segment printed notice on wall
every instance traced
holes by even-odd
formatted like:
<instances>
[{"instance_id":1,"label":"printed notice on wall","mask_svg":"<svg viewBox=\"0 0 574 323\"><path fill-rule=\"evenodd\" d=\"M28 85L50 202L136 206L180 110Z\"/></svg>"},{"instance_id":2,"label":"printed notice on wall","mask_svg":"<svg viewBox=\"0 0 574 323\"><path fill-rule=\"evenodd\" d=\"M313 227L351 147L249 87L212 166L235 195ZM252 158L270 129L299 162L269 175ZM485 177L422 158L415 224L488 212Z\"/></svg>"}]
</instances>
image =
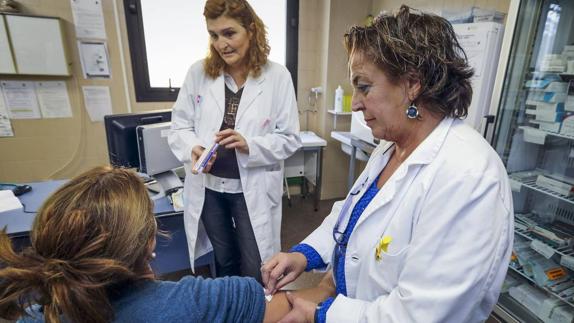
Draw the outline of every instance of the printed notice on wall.
<instances>
[{"instance_id":1,"label":"printed notice on wall","mask_svg":"<svg viewBox=\"0 0 574 323\"><path fill-rule=\"evenodd\" d=\"M110 78L110 70L108 62L109 61L107 51L106 42L97 42L91 41L89 42L79 41L78 46L80 54L80 57L84 78Z\"/></svg>"},{"instance_id":2,"label":"printed notice on wall","mask_svg":"<svg viewBox=\"0 0 574 323\"><path fill-rule=\"evenodd\" d=\"M14 135L9 117L4 101L4 98L2 89L0 86L0 137L10 137L14 136Z\"/></svg>"},{"instance_id":3,"label":"printed notice on wall","mask_svg":"<svg viewBox=\"0 0 574 323\"><path fill-rule=\"evenodd\" d=\"M77 38L106 39L105 26L101 0L71 0L71 4L75 26Z\"/></svg>"},{"instance_id":4,"label":"printed notice on wall","mask_svg":"<svg viewBox=\"0 0 574 323\"><path fill-rule=\"evenodd\" d=\"M41 116L34 88L33 82L27 81L3 81L1 82L4 93L5 101L9 116L12 119L39 119Z\"/></svg>"},{"instance_id":5,"label":"printed notice on wall","mask_svg":"<svg viewBox=\"0 0 574 323\"><path fill-rule=\"evenodd\" d=\"M72 117L72 113L68 94L65 82L63 81L43 81L35 83L36 91L41 112L44 118L68 118Z\"/></svg>"},{"instance_id":6,"label":"printed notice on wall","mask_svg":"<svg viewBox=\"0 0 574 323\"><path fill-rule=\"evenodd\" d=\"M112 109L111 98L110 94L109 87L105 86L84 86L82 87L84 98L85 106L88 113L92 122L103 121L105 115L109 115L112 114Z\"/></svg>"}]
</instances>

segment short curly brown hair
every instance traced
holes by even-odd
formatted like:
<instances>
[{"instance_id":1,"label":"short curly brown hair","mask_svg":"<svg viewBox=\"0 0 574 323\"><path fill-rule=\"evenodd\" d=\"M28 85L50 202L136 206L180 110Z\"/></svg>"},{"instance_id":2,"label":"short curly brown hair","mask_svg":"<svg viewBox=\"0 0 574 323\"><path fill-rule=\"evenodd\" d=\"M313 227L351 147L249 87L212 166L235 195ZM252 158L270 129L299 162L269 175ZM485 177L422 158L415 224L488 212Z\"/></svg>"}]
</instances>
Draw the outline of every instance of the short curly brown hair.
<instances>
[{"instance_id":1,"label":"short curly brown hair","mask_svg":"<svg viewBox=\"0 0 574 323\"><path fill-rule=\"evenodd\" d=\"M414 103L423 103L427 109L442 116L463 118L467 116L472 97L471 77L474 73L468 62L467 57L457 39L451 24L445 18L415 10L403 5L396 14L382 14L376 17L371 26L357 26L351 27L344 37L345 46L350 58L354 52L360 52L373 61L393 83L403 79L420 80L421 89Z\"/></svg>"},{"instance_id":2,"label":"short curly brown hair","mask_svg":"<svg viewBox=\"0 0 574 323\"><path fill-rule=\"evenodd\" d=\"M266 29L264 24L246 0L207 0L205 5L203 14L206 19L215 19L224 16L234 19L252 34L249 49L247 53L248 57L248 67L250 72L256 77L260 75L262 67L266 64L270 49L268 42ZM209 53L204 61L204 69L207 75L213 78L217 77L224 71L226 64L211 44Z\"/></svg>"}]
</instances>

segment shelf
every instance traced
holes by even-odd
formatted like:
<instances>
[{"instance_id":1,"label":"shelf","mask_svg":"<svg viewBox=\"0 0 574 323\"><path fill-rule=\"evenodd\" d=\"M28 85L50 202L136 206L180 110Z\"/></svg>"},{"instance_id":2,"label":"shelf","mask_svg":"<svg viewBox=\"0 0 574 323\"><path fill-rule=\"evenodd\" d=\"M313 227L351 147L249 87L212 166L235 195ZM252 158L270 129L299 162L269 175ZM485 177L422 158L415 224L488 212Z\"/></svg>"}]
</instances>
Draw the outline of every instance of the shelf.
<instances>
[{"instance_id":1,"label":"shelf","mask_svg":"<svg viewBox=\"0 0 574 323\"><path fill-rule=\"evenodd\" d=\"M330 109L326 111L330 114L337 115L350 115L353 113L351 112L338 112L332 109Z\"/></svg>"},{"instance_id":2,"label":"shelf","mask_svg":"<svg viewBox=\"0 0 574 323\"><path fill-rule=\"evenodd\" d=\"M504 320L501 322L512 323L519 323L523 322L536 323L543 323L543 321L541 320L533 313L508 294L508 292L500 294L498 302L492 312Z\"/></svg>"},{"instance_id":3,"label":"shelf","mask_svg":"<svg viewBox=\"0 0 574 323\"><path fill-rule=\"evenodd\" d=\"M534 131L538 133L542 133L546 136L547 135L555 137L567 139L572 140L574 140L574 136L567 135L563 134L555 133L538 129L533 127L525 126L519 126L519 129L521 129L524 131ZM538 143L536 142L531 142L534 143ZM542 137L541 140L543 141ZM532 141L527 141L530 142Z\"/></svg>"},{"instance_id":4,"label":"shelf","mask_svg":"<svg viewBox=\"0 0 574 323\"><path fill-rule=\"evenodd\" d=\"M559 299L572 307L574 307L574 303L560 296L554 292L545 287L537 286L534 280L534 279L527 275L520 269L510 266L509 267L510 269L529 281L533 283L536 287L541 289L545 291L551 295Z\"/></svg>"},{"instance_id":5,"label":"shelf","mask_svg":"<svg viewBox=\"0 0 574 323\"><path fill-rule=\"evenodd\" d=\"M344 111L339 112L332 109L327 110L328 113L333 115L334 116L333 121L333 130L335 131L337 130L336 125L337 127L337 117L340 116L348 116L352 115L352 112L342 112Z\"/></svg>"},{"instance_id":6,"label":"shelf","mask_svg":"<svg viewBox=\"0 0 574 323\"><path fill-rule=\"evenodd\" d=\"M544 242L544 241L539 239L532 233L528 231L521 229L515 227L514 229L515 233L516 233L530 241L536 240L540 242L553 249L555 253L560 255L561 256L567 256L574 257L574 248L573 250L571 246L568 246L556 248L549 244Z\"/></svg>"},{"instance_id":7,"label":"shelf","mask_svg":"<svg viewBox=\"0 0 574 323\"><path fill-rule=\"evenodd\" d=\"M539 71L534 71L530 72L530 74L536 77L543 77L549 75L557 76L561 78L562 80L566 82L572 79L574 79L574 75L573 73L561 72Z\"/></svg>"},{"instance_id":8,"label":"shelf","mask_svg":"<svg viewBox=\"0 0 574 323\"><path fill-rule=\"evenodd\" d=\"M554 197L574 205L574 196L568 196L557 193L546 188L540 186L536 184L536 178L520 179L509 174L509 177L511 180L521 184L521 185L544 194Z\"/></svg>"}]
</instances>

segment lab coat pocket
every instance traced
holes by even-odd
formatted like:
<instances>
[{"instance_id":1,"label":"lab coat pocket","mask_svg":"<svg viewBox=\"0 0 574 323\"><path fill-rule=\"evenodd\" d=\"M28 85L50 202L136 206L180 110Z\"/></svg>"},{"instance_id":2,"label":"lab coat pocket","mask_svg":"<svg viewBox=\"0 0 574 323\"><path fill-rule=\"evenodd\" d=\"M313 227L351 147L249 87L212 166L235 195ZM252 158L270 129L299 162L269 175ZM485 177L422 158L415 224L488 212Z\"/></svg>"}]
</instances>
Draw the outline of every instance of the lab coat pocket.
<instances>
[{"instance_id":1,"label":"lab coat pocket","mask_svg":"<svg viewBox=\"0 0 574 323\"><path fill-rule=\"evenodd\" d=\"M279 205L282 197L283 191L283 187L282 183L283 177L283 172L280 168L276 170L267 170L265 173L265 185L267 196L271 206L272 207Z\"/></svg>"},{"instance_id":2,"label":"lab coat pocket","mask_svg":"<svg viewBox=\"0 0 574 323\"><path fill-rule=\"evenodd\" d=\"M376 246L372 250L371 259L370 263L372 264L370 272L372 273L380 288L389 293L393 289L397 286L399 277L404 265L405 260L410 246L407 245L401 248L400 246L398 251L394 250L391 245L389 252L381 251L379 257L376 256Z\"/></svg>"}]
</instances>

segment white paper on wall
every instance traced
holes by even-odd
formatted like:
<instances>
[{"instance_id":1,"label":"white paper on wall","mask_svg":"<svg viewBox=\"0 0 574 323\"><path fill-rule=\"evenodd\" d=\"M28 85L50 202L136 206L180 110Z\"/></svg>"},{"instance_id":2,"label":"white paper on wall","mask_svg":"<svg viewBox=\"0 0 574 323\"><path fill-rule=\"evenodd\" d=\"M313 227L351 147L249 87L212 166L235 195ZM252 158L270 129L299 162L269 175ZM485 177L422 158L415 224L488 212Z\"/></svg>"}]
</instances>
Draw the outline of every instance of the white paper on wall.
<instances>
[{"instance_id":1,"label":"white paper on wall","mask_svg":"<svg viewBox=\"0 0 574 323\"><path fill-rule=\"evenodd\" d=\"M72 113L68 94L65 82L63 81L41 81L35 83L36 92L41 112L44 118L67 118L72 117Z\"/></svg>"},{"instance_id":2,"label":"white paper on wall","mask_svg":"<svg viewBox=\"0 0 574 323\"><path fill-rule=\"evenodd\" d=\"M71 4L76 33L76 37L79 38L106 39L105 26L101 0L70 0Z\"/></svg>"},{"instance_id":3,"label":"white paper on wall","mask_svg":"<svg viewBox=\"0 0 574 323\"><path fill-rule=\"evenodd\" d=\"M92 122L103 121L105 115L112 114L112 109L111 98L110 94L109 87L105 86L83 86L82 88L84 99L85 107L87 111Z\"/></svg>"},{"instance_id":4,"label":"white paper on wall","mask_svg":"<svg viewBox=\"0 0 574 323\"><path fill-rule=\"evenodd\" d=\"M106 44L105 42L83 41L78 41L78 45L83 73L85 79L94 78L110 78L110 73L109 62Z\"/></svg>"},{"instance_id":5,"label":"white paper on wall","mask_svg":"<svg viewBox=\"0 0 574 323\"><path fill-rule=\"evenodd\" d=\"M36 96L33 82L27 81L3 81L1 82L4 93L5 101L9 116L12 119L40 119L41 116Z\"/></svg>"},{"instance_id":6,"label":"white paper on wall","mask_svg":"<svg viewBox=\"0 0 574 323\"><path fill-rule=\"evenodd\" d=\"M10 137L14 136L14 135L9 117L4 101L4 98L2 89L0 86L0 137Z\"/></svg>"}]
</instances>

